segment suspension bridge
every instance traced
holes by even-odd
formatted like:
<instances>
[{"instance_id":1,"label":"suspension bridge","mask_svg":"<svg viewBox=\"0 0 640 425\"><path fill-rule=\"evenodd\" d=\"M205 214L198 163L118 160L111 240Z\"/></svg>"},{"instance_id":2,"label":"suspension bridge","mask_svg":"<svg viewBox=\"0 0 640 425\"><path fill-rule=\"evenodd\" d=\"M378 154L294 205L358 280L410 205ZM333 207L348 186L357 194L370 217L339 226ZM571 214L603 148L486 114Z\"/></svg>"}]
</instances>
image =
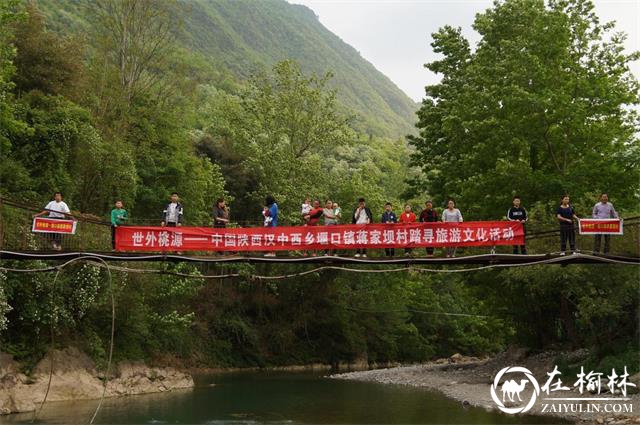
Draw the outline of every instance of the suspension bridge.
<instances>
[{"instance_id":1,"label":"suspension bridge","mask_svg":"<svg viewBox=\"0 0 640 425\"><path fill-rule=\"evenodd\" d=\"M253 264L307 264L325 267L363 266L380 265L413 267L424 266L438 267L471 265L485 267L519 266L549 264L599 264L640 265L640 244L638 230L640 217L629 217L624 220L624 235L612 237L611 252L605 255L592 253L593 236L576 235L576 252L563 254L557 251L559 236L557 227L538 227L528 223L526 238L529 255L511 254L512 246L458 248L457 256L449 258L439 255L427 256L424 248L414 248L410 254L405 256L400 248L396 250L397 256L387 257L381 249L370 250L367 258L355 257L352 252L342 250L336 255L324 255L320 250L314 255L303 255L303 251L288 251L279 253L275 256L265 256L261 253L207 252L116 252L111 250L110 223L98 217L82 214L72 214L77 223L77 234L65 236L61 251L53 251L45 236L31 232L33 214L43 209L35 206L0 197L0 260L26 261L41 260L64 262L81 258L90 258L110 262L182 262L224 264L244 263ZM132 224L148 225L149 221Z\"/></svg>"},{"instance_id":2,"label":"suspension bridge","mask_svg":"<svg viewBox=\"0 0 640 425\"><path fill-rule=\"evenodd\" d=\"M625 234L612 238L611 251L605 255L592 253L588 247L593 247L593 236L576 235L576 250L572 253L561 253L553 250L558 246L559 232L558 228L527 226L529 231L526 236L528 255L511 254L512 246L464 247L455 257L427 256L424 248L415 248L407 256L388 257L372 250L369 257L355 257L353 253L341 252L337 255L325 255L320 251L315 255L281 253L275 256L256 255L250 252L243 254L228 252L217 253L205 252L182 253L178 252L115 252L111 250L111 224L99 218L80 214L73 215L77 226L77 235L70 235L63 240L60 250L52 250L47 235L32 233L33 212L41 212L40 208L6 199L0 197L0 271L20 273L55 273L51 287L52 294L56 289L56 281L65 268L75 263L89 263L106 270L111 304L111 335L105 376L109 376L114 348L115 322L115 299L112 287L112 272L170 275L193 279L215 280L241 278L256 281L273 281L298 278L327 270L355 273L464 273L482 270L541 265L551 266L577 264L640 265L639 217L627 217L624 222ZM285 274L270 267L256 267L256 270L263 270L265 274L241 272L233 268L216 267L218 274L196 273L183 273L172 267L136 267L133 263L154 263L186 262L219 265L243 263L259 265L282 264L311 266L302 269L290 267ZM92 423L100 409L109 382L105 378L102 396L90 422ZM416 311L422 314L443 314L451 316L469 316L465 313ZM47 400L48 389L39 409L34 412L34 421ZM52 355L48 385L50 387L54 369ZM53 320L51 326L51 346L55 345ZM41 260L37 264L29 263L35 260Z\"/></svg>"}]
</instances>

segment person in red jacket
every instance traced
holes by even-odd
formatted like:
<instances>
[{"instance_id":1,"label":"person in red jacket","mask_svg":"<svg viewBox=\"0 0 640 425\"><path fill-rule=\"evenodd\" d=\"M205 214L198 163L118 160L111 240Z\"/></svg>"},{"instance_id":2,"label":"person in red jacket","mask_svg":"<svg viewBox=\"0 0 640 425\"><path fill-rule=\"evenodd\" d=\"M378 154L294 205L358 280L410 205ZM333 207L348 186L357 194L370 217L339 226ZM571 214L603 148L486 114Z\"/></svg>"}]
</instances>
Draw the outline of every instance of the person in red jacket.
<instances>
[{"instance_id":1,"label":"person in red jacket","mask_svg":"<svg viewBox=\"0 0 640 425\"><path fill-rule=\"evenodd\" d=\"M321 217L323 216L323 209L320 205L319 200L313 200L313 207L308 214L304 215L304 219L309 226L317 226Z\"/></svg>"},{"instance_id":2,"label":"person in red jacket","mask_svg":"<svg viewBox=\"0 0 640 425\"><path fill-rule=\"evenodd\" d=\"M313 200L313 207L309 213L303 216L304 220L308 226L317 226L320 220L323 216L323 209L320 205L319 200ZM312 251L312 256L316 257L316 251ZM305 254L306 256L306 251Z\"/></svg>"},{"instance_id":3,"label":"person in red jacket","mask_svg":"<svg viewBox=\"0 0 640 425\"><path fill-rule=\"evenodd\" d=\"M404 224L415 223L417 219L415 213L412 212L412 208L409 204L405 204L404 212L400 215L399 219L399 223ZM410 256L412 251L412 248L405 248L405 256Z\"/></svg>"}]
</instances>

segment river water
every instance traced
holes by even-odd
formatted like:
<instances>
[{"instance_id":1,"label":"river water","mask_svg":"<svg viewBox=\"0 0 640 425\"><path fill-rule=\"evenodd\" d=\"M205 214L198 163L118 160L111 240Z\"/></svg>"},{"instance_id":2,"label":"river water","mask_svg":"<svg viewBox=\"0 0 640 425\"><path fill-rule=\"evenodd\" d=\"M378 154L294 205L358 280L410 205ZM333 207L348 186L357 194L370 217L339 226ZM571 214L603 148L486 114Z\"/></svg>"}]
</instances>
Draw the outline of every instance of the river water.
<instances>
[{"instance_id":1,"label":"river water","mask_svg":"<svg viewBox=\"0 0 640 425\"><path fill-rule=\"evenodd\" d=\"M95 423L108 424L324 424L463 424L558 423L558 418L523 416L511 416L478 408L466 408L460 403L447 398L436 392L402 386L363 382L327 379L320 373L278 372L241 372L199 376L194 389L167 393L105 399ZM48 403L36 422L53 424L88 423L99 401ZM31 422L32 414L0 416L0 424L25 424Z\"/></svg>"}]
</instances>

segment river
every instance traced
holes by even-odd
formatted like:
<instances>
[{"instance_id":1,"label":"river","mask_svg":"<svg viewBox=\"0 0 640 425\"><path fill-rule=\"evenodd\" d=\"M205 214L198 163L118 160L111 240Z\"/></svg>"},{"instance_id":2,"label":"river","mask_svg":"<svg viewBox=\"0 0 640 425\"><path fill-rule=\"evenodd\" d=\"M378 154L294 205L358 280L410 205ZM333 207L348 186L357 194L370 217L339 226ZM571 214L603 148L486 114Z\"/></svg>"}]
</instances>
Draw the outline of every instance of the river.
<instances>
[{"instance_id":1,"label":"river","mask_svg":"<svg viewBox=\"0 0 640 425\"><path fill-rule=\"evenodd\" d=\"M387 423L392 424L461 424L558 423L558 418L526 416L511 416L478 408L467 407L436 392L408 387L365 382L327 379L321 373L279 372L240 372L197 376L195 389L168 393L106 399L95 422L101 424L237 424L281 423L294 424L312 423L327 424ZM48 403L38 419L38 423L57 424L88 423L99 401ZM31 422L32 414L0 416L1 424L25 424Z\"/></svg>"}]
</instances>

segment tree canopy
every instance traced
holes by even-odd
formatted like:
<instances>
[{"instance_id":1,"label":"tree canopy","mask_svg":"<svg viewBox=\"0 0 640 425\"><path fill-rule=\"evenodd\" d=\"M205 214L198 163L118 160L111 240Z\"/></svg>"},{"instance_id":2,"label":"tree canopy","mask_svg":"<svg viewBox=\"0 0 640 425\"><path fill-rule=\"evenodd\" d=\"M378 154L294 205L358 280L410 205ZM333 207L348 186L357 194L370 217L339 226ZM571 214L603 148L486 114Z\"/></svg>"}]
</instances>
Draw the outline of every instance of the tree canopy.
<instances>
[{"instance_id":1,"label":"tree canopy","mask_svg":"<svg viewBox=\"0 0 640 425\"><path fill-rule=\"evenodd\" d=\"M616 199L632 208L637 206L640 157L638 147L638 82L629 69L629 64L639 57L637 52L626 55L623 46L624 35L613 32L613 24L600 22L590 1L509 0L500 2L477 16L473 28L482 36L474 51L459 30L446 25L433 35L432 48L443 57L424 66L443 77L440 83L426 87L426 96L418 113L420 134L409 139L416 150L412 161L423 169L424 176L420 183L439 200L452 195L476 218L488 218L509 204L511 196L517 193L523 196L527 203L557 203L562 194L569 193L575 198L591 195L595 191L607 191Z\"/></svg>"}]
</instances>

